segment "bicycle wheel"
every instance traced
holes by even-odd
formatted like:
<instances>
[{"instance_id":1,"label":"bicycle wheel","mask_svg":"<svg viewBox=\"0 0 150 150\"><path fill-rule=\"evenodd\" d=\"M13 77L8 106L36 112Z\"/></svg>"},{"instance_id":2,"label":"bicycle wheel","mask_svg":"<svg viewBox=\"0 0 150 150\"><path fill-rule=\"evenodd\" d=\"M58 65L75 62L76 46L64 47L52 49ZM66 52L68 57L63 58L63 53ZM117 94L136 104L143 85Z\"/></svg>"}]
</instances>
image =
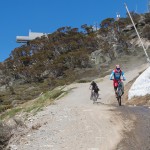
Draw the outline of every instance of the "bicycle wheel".
<instances>
[{"instance_id":1,"label":"bicycle wheel","mask_svg":"<svg viewBox=\"0 0 150 150\"><path fill-rule=\"evenodd\" d=\"M93 94L93 105L97 99L96 97L96 93L94 91Z\"/></svg>"},{"instance_id":2,"label":"bicycle wheel","mask_svg":"<svg viewBox=\"0 0 150 150\"><path fill-rule=\"evenodd\" d=\"M121 106L121 102L122 90L120 88L117 93L118 95L117 99L118 101L119 106Z\"/></svg>"},{"instance_id":3,"label":"bicycle wheel","mask_svg":"<svg viewBox=\"0 0 150 150\"><path fill-rule=\"evenodd\" d=\"M91 92L90 100L93 100L93 92Z\"/></svg>"},{"instance_id":4,"label":"bicycle wheel","mask_svg":"<svg viewBox=\"0 0 150 150\"><path fill-rule=\"evenodd\" d=\"M120 107L121 105L121 96L118 97L118 103Z\"/></svg>"}]
</instances>

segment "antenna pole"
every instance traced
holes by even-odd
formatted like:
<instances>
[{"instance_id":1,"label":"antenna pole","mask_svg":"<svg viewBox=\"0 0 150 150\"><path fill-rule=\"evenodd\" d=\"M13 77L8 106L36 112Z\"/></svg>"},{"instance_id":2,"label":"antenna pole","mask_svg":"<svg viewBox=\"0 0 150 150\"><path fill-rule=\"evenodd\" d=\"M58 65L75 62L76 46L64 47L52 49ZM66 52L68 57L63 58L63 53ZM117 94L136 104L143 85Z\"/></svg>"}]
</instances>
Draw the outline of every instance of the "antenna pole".
<instances>
[{"instance_id":1,"label":"antenna pole","mask_svg":"<svg viewBox=\"0 0 150 150\"><path fill-rule=\"evenodd\" d=\"M148 0L148 13L150 13L150 0Z\"/></svg>"},{"instance_id":2,"label":"antenna pole","mask_svg":"<svg viewBox=\"0 0 150 150\"><path fill-rule=\"evenodd\" d=\"M124 4L126 9L131 20L135 30L140 41L146 56L148 62L150 63L150 60L148 54L147 55L146 49L141 39L136 27L134 22L132 18L128 8L125 2Z\"/></svg>"}]
</instances>

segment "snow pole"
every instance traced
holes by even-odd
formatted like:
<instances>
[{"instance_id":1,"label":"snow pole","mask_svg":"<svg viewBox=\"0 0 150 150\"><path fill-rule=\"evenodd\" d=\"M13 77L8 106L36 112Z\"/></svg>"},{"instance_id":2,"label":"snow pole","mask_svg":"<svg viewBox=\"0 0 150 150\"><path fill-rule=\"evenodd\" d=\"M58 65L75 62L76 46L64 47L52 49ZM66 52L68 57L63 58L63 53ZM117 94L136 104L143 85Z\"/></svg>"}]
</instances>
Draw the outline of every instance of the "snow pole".
<instances>
[{"instance_id":1,"label":"snow pole","mask_svg":"<svg viewBox=\"0 0 150 150\"><path fill-rule=\"evenodd\" d=\"M148 63L150 63L150 59L146 51L146 49L141 39L136 27L131 15L127 6L126 3L124 3L125 7L130 18L136 32L142 46L146 56Z\"/></svg>"}]
</instances>

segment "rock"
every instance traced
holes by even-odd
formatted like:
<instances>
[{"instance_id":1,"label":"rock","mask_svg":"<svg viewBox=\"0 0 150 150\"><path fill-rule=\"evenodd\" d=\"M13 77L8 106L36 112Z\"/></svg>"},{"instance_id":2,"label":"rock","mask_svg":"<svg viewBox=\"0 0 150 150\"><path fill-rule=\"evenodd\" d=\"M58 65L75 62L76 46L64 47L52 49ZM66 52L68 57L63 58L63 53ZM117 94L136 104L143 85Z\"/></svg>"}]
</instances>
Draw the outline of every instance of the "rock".
<instances>
[{"instance_id":1,"label":"rock","mask_svg":"<svg viewBox=\"0 0 150 150\"><path fill-rule=\"evenodd\" d=\"M120 55L119 54L123 52L123 48L121 44L113 44L112 48L112 52L113 52L115 58L116 58Z\"/></svg>"},{"instance_id":2,"label":"rock","mask_svg":"<svg viewBox=\"0 0 150 150\"><path fill-rule=\"evenodd\" d=\"M91 60L96 64L100 64L106 62L106 63L111 61L111 59L109 53L106 53L105 56L101 50L97 50L91 53Z\"/></svg>"},{"instance_id":3,"label":"rock","mask_svg":"<svg viewBox=\"0 0 150 150\"><path fill-rule=\"evenodd\" d=\"M146 22L145 23L145 19L142 19L138 21L138 26L145 26Z\"/></svg>"},{"instance_id":4,"label":"rock","mask_svg":"<svg viewBox=\"0 0 150 150\"><path fill-rule=\"evenodd\" d=\"M14 108L15 107L22 102L19 100L13 100L11 104Z\"/></svg>"},{"instance_id":5,"label":"rock","mask_svg":"<svg viewBox=\"0 0 150 150\"><path fill-rule=\"evenodd\" d=\"M32 127L32 130L38 130L41 126L41 124L39 122L38 124L32 125L31 129Z\"/></svg>"},{"instance_id":6,"label":"rock","mask_svg":"<svg viewBox=\"0 0 150 150\"><path fill-rule=\"evenodd\" d=\"M107 63L104 63L100 64L101 69L102 68L105 68L109 66Z\"/></svg>"},{"instance_id":7,"label":"rock","mask_svg":"<svg viewBox=\"0 0 150 150\"><path fill-rule=\"evenodd\" d=\"M0 149L4 149L7 145L11 136L11 131L10 127L5 124L1 122L0 123Z\"/></svg>"},{"instance_id":8,"label":"rock","mask_svg":"<svg viewBox=\"0 0 150 150\"><path fill-rule=\"evenodd\" d=\"M17 146L15 145L10 145L9 148L11 150L17 150Z\"/></svg>"},{"instance_id":9,"label":"rock","mask_svg":"<svg viewBox=\"0 0 150 150\"><path fill-rule=\"evenodd\" d=\"M5 122L7 126L9 126L10 129L13 130L11 129L16 129L17 128L17 124L15 120L12 118L10 119Z\"/></svg>"},{"instance_id":10,"label":"rock","mask_svg":"<svg viewBox=\"0 0 150 150\"><path fill-rule=\"evenodd\" d=\"M22 120L23 116L16 116L13 118L17 125L17 126L26 128L27 126L25 124L23 118Z\"/></svg>"},{"instance_id":11,"label":"rock","mask_svg":"<svg viewBox=\"0 0 150 150\"><path fill-rule=\"evenodd\" d=\"M33 119L32 118L28 118L28 121L33 122Z\"/></svg>"},{"instance_id":12,"label":"rock","mask_svg":"<svg viewBox=\"0 0 150 150\"><path fill-rule=\"evenodd\" d=\"M118 57L124 53L125 53L124 49L123 44L127 44L125 43L121 44L123 43L119 44L113 44L111 49L108 50L108 52L103 51L100 49L101 50L97 50L91 53L91 61L93 61L96 65L105 63L106 64L110 63L112 60L113 59Z\"/></svg>"},{"instance_id":13,"label":"rock","mask_svg":"<svg viewBox=\"0 0 150 150\"><path fill-rule=\"evenodd\" d=\"M6 85L4 85L0 87L0 92L7 90L6 89Z\"/></svg>"},{"instance_id":14,"label":"rock","mask_svg":"<svg viewBox=\"0 0 150 150\"><path fill-rule=\"evenodd\" d=\"M121 31L126 32L133 30L131 29L134 29L134 26L131 24L129 25Z\"/></svg>"},{"instance_id":15,"label":"rock","mask_svg":"<svg viewBox=\"0 0 150 150\"><path fill-rule=\"evenodd\" d=\"M41 77L48 77L48 76L50 72L50 70L45 70L41 75Z\"/></svg>"},{"instance_id":16,"label":"rock","mask_svg":"<svg viewBox=\"0 0 150 150\"><path fill-rule=\"evenodd\" d=\"M137 37L136 31L135 33L131 34L130 36L132 39Z\"/></svg>"}]
</instances>

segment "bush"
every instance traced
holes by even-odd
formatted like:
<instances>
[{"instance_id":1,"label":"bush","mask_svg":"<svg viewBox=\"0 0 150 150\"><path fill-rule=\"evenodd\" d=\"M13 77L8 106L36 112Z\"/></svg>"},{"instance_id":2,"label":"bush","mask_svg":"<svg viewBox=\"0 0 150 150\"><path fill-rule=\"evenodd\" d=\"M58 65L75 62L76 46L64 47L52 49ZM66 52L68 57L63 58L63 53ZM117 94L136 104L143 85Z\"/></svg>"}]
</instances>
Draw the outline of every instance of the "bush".
<instances>
[{"instance_id":1,"label":"bush","mask_svg":"<svg viewBox=\"0 0 150 150\"><path fill-rule=\"evenodd\" d=\"M0 113L1 113L7 110L8 109L9 109L13 106L9 105L1 105L0 108Z\"/></svg>"},{"instance_id":2,"label":"bush","mask_svg":"<svg viewBox=\"0 0 150 150\"><path fill-rule=\"evenodd\" d=\"M143 31L142 34L143 32L143 37L146 38L148 38L150 41L150 25L145 25L144 29L143 27Z\"/></svg>"},{"instance_id":3,"label":"bush","mask_svg":"<svg viewBox=\"0 0 150 150\"><path fill-rule=\"evenodd\" d=\"M92 82L90 80L80 79L82 80L78 80L77 83L83 83Z\"/></svg>"},{"instance_id":4,"label":"bush","mask_svg":"<svg viewBox=\"0 0 150 150\"><path fill-rule=\"evenodd\" d=\"M9 127L1 122L0 123L0 149L2 150L6 147L11 136L11 131Z\"/></svg>"}]
</instances>

